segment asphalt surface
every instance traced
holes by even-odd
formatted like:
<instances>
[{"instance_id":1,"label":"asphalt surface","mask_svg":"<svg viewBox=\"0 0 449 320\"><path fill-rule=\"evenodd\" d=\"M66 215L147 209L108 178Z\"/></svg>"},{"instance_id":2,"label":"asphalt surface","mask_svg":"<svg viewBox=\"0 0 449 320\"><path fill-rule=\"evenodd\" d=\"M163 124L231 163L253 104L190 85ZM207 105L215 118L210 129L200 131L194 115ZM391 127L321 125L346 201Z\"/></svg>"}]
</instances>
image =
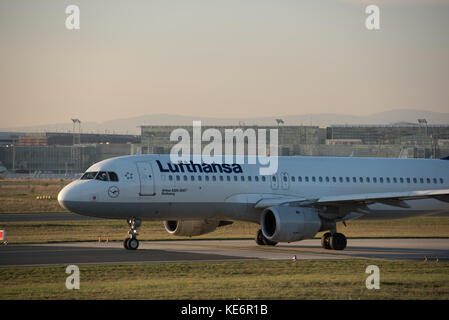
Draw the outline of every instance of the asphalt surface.
<instances>
[{"instance_id":1,"label":"asphalt surface","mask_svg":"<svg viewBox=\"0 0 449 320\"><path fill-rule=\"evenodd\" d=\"M275 247L258 246L251 240L200 240L178 241L145 241L140 243L139 249L135 251L125 250L121 242L99 243L90 242L78 243L38 244L14 245L0 246L0 267L66 265L70 264L87 265L161 263L175 263L201 261L209 262L279 260L290 260L295 256L299 260L340 259L393 259L422 261L426 255L430 261L435 261L436 257L441 261L449 261L449 239L349 239L347 248L343 251L326 250L321 248L320 241L314 239L288 244L280 244Z\"/></svg>"}]
</instances>

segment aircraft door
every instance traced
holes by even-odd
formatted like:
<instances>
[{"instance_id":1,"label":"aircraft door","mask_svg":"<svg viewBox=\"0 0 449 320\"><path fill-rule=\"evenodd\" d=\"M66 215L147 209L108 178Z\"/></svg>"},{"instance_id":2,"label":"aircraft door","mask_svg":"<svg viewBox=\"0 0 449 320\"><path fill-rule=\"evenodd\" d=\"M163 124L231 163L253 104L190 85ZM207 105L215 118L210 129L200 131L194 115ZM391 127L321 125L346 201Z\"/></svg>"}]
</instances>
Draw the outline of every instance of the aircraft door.
<instances>
[{"instance_id":1,"label":"aircraft door","mask_svg":"<svg viewBox=\"0 0 449 320\"><path fill-rule=\"evenodd\" d=\"M139 195L142 196L154 196L155 194L154 177L152 168L150 162L138 162L136 163L139 175L140 183L140 191Z\"/></svg>"},{"instance_id":2,"label":"aircraft door","mask_svg":"<svg viewBox=\"0 0 449 320\"><path fill-rule=\"evenodd\" d=\"M281 179L280 184L281 182L282 189L289 189L290 184L289 177L288 173L284 172L282 172L281 175Z\"/></svg>"}]
</instances>

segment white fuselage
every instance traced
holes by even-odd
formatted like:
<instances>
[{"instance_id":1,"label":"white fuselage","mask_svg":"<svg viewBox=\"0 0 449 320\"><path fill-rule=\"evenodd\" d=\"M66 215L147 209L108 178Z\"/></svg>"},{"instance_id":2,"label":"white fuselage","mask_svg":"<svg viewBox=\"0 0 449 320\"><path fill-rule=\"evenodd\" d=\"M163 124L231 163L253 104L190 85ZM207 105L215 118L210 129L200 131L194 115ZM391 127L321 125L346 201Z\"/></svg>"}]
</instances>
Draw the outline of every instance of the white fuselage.
<instances>
[{"instance_id":1,"label":"white fuselage","mask_svg":"<svg viewBox=\"0 0 449 320\"><path fill-rule=\"evenodd\" d=\"M60 192L58 199L61 205L71 211L86 215L107 218L128 218L133 217L150 220L186 220L214 218L224 220L238 220L259 222L261 210L254 207L261 199L280 197L291 197L307 199L316 199L327 196L449 189L449 160L413 159L342 158L330 157L278 157L278 172L272 176L259 176L260 165L253 164L229 165L210 165L189 163L181 165L172 164L168 155L138 155L108 159L95 164L87 170L91 175L71 183ZM370 218L395 218L417 215L431 214L449 210L449 203L434 199L406 200L409 209L380 203L369 204L369 212L364 216ZM108 178L98 181L98 175L104 172Z\"/></svg>"}]
</instances>

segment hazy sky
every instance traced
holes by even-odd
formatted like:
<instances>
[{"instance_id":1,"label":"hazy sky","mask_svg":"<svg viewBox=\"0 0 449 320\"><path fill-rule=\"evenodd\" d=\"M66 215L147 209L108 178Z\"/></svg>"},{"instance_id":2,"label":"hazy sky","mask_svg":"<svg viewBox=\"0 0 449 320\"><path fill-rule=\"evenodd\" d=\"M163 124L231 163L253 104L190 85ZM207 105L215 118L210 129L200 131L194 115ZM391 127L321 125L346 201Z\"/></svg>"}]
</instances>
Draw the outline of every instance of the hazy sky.
<instances>
[{"instance_id":1,"label":"hazy sky","mask_svg":"<svg viewBox=\"0 0 449 320\"><path fill-rule=\"evenodd\" d=\"M158 113L220 117L243 117L314 113L341 113L363 115L398 108L410 108L449 113L449 1L411 0L370 1L340 0L138 0L35 1L0 0L0 127L9 127L67 122L73 117L98 122L119 118ZM381 31L369 31L365 28L366 4L379 4L381 11ZM81 12L81 30L70 31L65 28L65 8L70 4L78 5Z\"/></svg>"}]
</instances>

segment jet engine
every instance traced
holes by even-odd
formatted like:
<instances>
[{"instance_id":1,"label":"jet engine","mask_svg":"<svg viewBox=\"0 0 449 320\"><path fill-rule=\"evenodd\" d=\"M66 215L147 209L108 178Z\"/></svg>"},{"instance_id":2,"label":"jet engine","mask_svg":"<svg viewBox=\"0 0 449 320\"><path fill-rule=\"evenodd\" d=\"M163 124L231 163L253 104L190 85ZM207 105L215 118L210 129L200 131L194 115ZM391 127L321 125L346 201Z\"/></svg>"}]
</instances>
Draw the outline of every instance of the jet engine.
<instances>
[{"instance_id":1,"label":"jet engine","mask_svg":"<svg viewBox=\"0 0 449 320\"><path fill-rule=\"evenodd\" d=\"M196 236L212 232L217 228L226 225L232 224L233 223L228 221L206 220L182 220L178 221L164 221L164 225L167 232L170 234L178 236Z\"/></svg>"},{"instance_id":2,"label":"jet engine","mask_svg":"<svg viewBox=\"0 0 449 320\"><path fill-rule=\"evenodd\" d=\"M313 238L319 231L330 229L334 223L326 221L320 218L316 209L312 208L304 207L275 206L266 209L262 212L260 221L262 233L268 240L278 242L290 242Z\"/></svg>"}]
</instances>

